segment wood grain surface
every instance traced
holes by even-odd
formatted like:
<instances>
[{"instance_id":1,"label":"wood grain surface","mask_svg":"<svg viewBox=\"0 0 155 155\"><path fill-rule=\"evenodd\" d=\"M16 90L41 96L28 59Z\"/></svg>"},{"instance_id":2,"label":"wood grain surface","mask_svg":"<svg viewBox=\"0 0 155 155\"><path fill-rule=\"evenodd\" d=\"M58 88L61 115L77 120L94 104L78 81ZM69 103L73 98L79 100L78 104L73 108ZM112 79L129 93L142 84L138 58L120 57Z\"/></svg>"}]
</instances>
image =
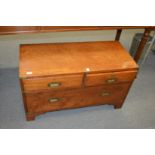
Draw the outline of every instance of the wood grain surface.
<instances>
[{"instance_id":1,"label":"wood grain surface","mask_svg":"<svg viewBox=\"0 0 155 155\"><path fill-rule=\"evenodd\" d=\"M93 42L71 43L61 43L43 44L21 45L20 50L20 68L19 73L21 78L24 77L34 77L68 74L76 74L86 72L104 72L119 71L123 71L136 69L139 68L127 51L123 47L119 42L115 41L108 41L106 42Z\"/></svg>"}]
</instances>

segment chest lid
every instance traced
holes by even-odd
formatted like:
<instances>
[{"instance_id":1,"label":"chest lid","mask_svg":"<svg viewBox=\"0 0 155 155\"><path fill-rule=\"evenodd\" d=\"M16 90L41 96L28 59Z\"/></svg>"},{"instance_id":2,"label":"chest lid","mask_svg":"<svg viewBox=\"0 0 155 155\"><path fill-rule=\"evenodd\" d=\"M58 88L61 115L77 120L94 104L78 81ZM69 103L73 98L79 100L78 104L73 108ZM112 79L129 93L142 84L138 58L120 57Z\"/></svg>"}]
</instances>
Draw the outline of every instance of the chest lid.
<instances>
[{"instance_id":1,"label":"chest lid","mask_svg":"<svg viewBox=\"0 0 155 155\"><path fill-rule=\"evenodd\" d=\"M92 72L106 72L121 71L134 70L138 68L137 64L134 61L127 51L123 47L119 42L115 41L104 41L100 42L93 42L71 43L62 43L40 44L36 44L20 45L20 58L19 75L22 79L22 77L35 77L55 75L70 74L74 74L83 73L87 71Z\"/></svg>"}]
</instances>

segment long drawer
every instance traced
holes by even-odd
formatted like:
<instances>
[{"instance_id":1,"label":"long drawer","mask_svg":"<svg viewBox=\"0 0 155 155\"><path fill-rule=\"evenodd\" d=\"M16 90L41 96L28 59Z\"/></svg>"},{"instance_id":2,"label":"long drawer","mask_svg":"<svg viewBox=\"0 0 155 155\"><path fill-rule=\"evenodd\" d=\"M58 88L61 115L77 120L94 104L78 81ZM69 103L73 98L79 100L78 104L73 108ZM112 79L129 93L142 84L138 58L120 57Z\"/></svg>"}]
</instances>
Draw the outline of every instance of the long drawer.
<instances>
[{"instance_id":1,"label":"long drawer","mask_svg":"<svg viewBox=\"0 0 155 155\"><path fill-rule=\"evenodd\" d=\"M56 110L66 109L71 108L75 108L93 105L102 104L107 104L120 102L122 99L122 103L130 87L131 83L125 83L121 84L117 84L101 86L93 87L89 87L81 89L68 90L62 91L43 91L35 93L25 93L25 100L27 104L27 108L29 113L38 113Z\"/></svg>"}]
</instances>

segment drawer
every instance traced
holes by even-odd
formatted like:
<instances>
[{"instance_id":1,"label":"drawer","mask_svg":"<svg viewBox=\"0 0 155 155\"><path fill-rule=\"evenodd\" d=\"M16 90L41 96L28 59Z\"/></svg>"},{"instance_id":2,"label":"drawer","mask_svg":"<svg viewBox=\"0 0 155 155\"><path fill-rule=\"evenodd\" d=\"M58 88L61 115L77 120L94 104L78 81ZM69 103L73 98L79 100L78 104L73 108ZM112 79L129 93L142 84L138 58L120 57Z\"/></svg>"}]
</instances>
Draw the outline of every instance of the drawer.
<instances>
[{"instance_id":1,"label":"drawer","mask_svg":"<svg viewBox=\"0 0 155 155\"><path fill-rule=\"evenodd\" d=\"M110 85L111 84L115 84L125 82L129 82L134 80L134 78L136 78L137 71L126 71L124 72L119 72L105 73L87 74L85 82L85 86L92 86L106 84Z\"/></svg>"},{"instance_id":2,"label":"drawer","mask_svg":"<svg viewBox=\"0 0 155 155\"><path fill-rule=\"evenodd\" d=\"M131 83L125 83L120 85L116 84L109 86L105 86L89 87L81 89L70 90L60 91L62 92L57 91L53 91L45 92L46 91L35 93L24 93L25 99L27 106L28 112L31 113L40 113L50 111L59 110L63 109L76 108L94 105L105 104L113 104L119 102L123 102L127 94L130 87Z\"/></svg>"},{"instance_id":3,"label":"drawer","mask_svg":"<svg viewBox=\"0 0 155 155\"><path fill-rule=\"evenodd\" d=\"M22 79L21 81L23 86L23 88L25 92L27 91L48 90L53 90L69 88L80 88L82 84L82 75L67 75L63 76L54 76L50 77L38 78Z\"/></svg>"}]
</instances>

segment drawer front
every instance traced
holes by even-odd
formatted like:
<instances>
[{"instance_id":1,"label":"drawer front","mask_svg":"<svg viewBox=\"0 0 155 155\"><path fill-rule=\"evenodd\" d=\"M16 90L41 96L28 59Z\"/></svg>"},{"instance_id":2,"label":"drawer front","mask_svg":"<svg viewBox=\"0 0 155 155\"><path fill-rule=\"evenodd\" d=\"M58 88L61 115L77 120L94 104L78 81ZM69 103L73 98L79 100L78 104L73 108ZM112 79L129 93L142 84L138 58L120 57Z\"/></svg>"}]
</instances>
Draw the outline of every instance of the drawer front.
<instances>
[{"instance_id":1,"label":"drawer front","mask_svg":"<svg viewBox=\"0 0 155 155\"><path fill-rule=\"evenodd\" d=\"M136 78L137 71L128 71L124 72L120 72L106 73L88 74L87 73L85 84L87 86L92 86L106 84L110 85L111 84L115 84L125 82L129 82L134 80L134 78Z\"/></svg>"},{"instance_id":2,"label":"drawer front","mask_svg":"<svg viewBox=\"0 0 155 155\"><path fill-rule=\"evenodd\" d=\"M72 90L73 91L68 90L59 92L57 91L44 92L34 93L24 93L26 105L27 105L28 112L36 113L40 113L50 111L65 109L72 108L76 108L93 105L104 104L110 104L118 102L123 102L127 94L130 87L131 83L123 83L125 84L118 85L108 86L88 87L88 88Z\"/></svg>"},{"instance_id":3,"label":"drawer front","mask_svg":"<svg viewBox=\"0 0 155 155\"><path fill-rule=\"evenodd\" d=\"M82 84L82 75L69 75L67 76L57 76L41 78L22 79L23 88L25 92L29 91L46 90L53 90L69 88L80 88Z\"/></svg>"}]
</instances>

